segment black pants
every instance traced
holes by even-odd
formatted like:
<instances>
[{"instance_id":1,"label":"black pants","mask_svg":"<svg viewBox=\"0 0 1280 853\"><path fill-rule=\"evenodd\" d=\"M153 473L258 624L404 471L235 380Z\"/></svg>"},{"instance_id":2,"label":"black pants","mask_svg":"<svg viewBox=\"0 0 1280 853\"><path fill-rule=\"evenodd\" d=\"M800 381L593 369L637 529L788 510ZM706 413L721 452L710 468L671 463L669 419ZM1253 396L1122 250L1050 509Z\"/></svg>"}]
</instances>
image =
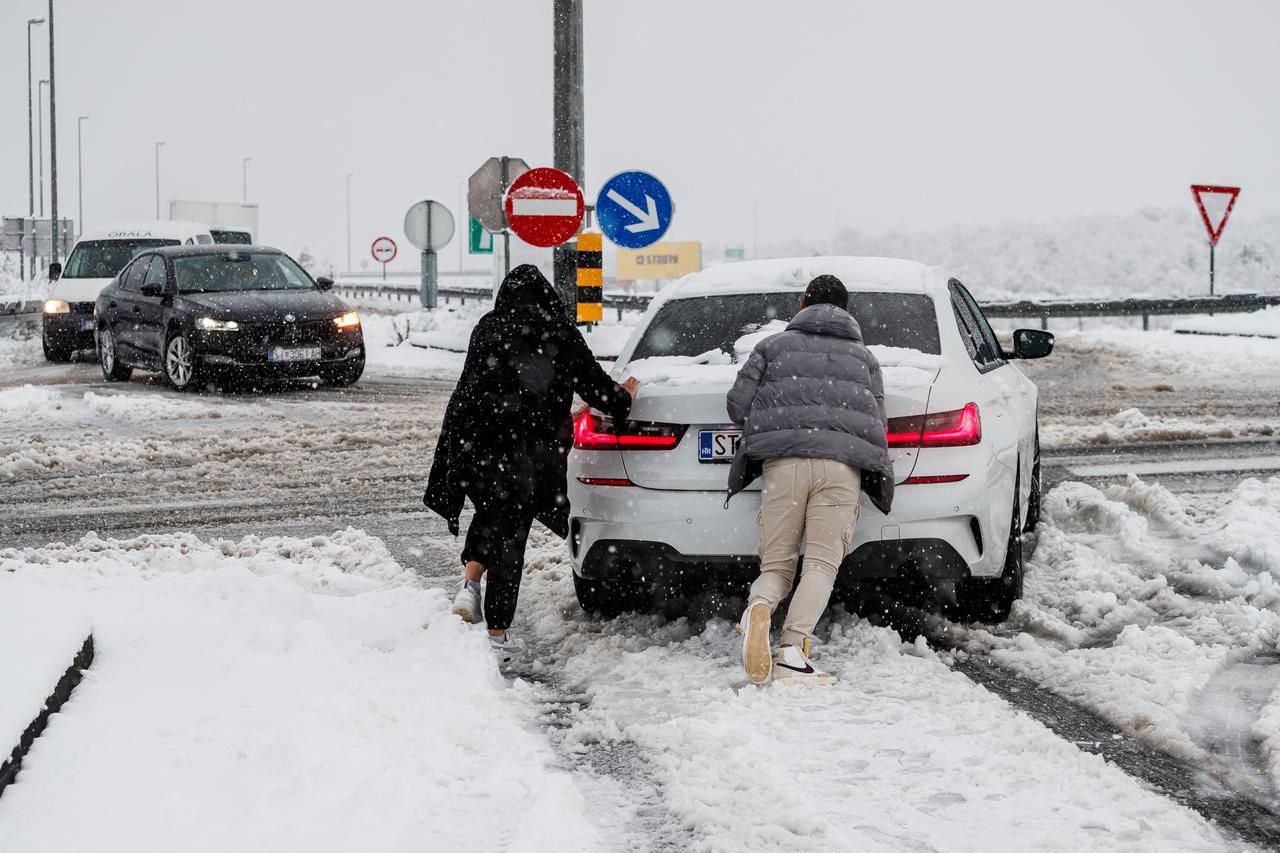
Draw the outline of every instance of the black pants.
<instances>
[{"instance_id":1,"label":"black pants","mask_svg":"<svg viewBox=\"0 0 1280 853\"><path fill-rule=\"evenodd\" d=\"M527 541L533 517L530 501L511 498L503 499L480 499L466 536L462 557L463 563L475 561L485 566L487 579L484 607L484 616L489 629L502 630L509 628L516 609Z\"/></svg>"}]
</instances>

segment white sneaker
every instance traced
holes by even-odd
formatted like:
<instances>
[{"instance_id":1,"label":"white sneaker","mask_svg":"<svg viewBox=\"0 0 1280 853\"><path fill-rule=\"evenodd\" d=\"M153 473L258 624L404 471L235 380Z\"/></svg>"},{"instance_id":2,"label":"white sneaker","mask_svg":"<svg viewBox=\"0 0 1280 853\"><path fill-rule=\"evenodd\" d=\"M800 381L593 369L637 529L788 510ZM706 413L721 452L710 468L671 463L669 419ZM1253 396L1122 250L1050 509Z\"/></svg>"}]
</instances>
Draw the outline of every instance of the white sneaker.
<instances>
[{"instance_id":1,"label":"white sneaker","mask_svg":"<svg viewBox=\"0 0 1280 853\"><path fill-rule=\"evenodd\" d=\"M793 645L787 645L779 648L773 659L773 681L784 684L800 684L829 685L835 683L837 677L815 667L801 648Z\"/></svg>"},{"instance_id":2,"label":"white sneaker","mask_svg":"<svg viewBox=\"0 0 1280 853\"><path fill-rule=\"evenodd\" d=\"M499 637L489 636L490 649L500 663L506 663L525 654L526 648L523 642L510 636L509 632Z\"/></svg>"},{"instance_id":3,"label":"white sneaker","mask_svg":"<svg viewBox=\"0 0 1280 853\"><path fill-rule=\"evenodd\" d=\"M744 635L743 644L743 663L749 682L755 684L762 684L769 680L773 667L773 660L770 653L769 639L771 612L768 604L758 599L749 603L737 628Z\"/></svg>"},{"instance_id":4,"label":"white sneaker","mask_svg":"<svg viewBox=\"0 0 1280 853\"><path fill-rule=\"evenodd\" d=\"M464 583L464 584L455 597L451 612L457 615L467 623L476 624L482 621L482 613L480 593Z\"/></svg>"}]
</instances>

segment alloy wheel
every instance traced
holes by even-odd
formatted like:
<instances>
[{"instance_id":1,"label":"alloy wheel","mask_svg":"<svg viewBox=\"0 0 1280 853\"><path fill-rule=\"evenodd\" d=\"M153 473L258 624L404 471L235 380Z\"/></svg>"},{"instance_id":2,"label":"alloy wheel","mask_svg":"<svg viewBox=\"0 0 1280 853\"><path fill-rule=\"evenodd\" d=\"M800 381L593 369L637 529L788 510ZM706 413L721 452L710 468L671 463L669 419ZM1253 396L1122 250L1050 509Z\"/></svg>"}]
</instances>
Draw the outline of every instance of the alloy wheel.
<instances>
[{"instance_id":1,"label":"alloy wheel","mask_svg":"<svg viewBox=\"0 0 1280 853\"><path fill-rule=\"evenodd\" d=\"M166 369L171 382L177 387L184 387L190 382L192 375L192 356L190 348L184 336L177 334L170 342L166 350Z\"/></svg>"},{"instance_id":2,"label":"alloy wheel","mask_svg":"<svg viewBox=\"0 0 1280 853\"><path fill-rule=\"evenodd\" d=\"M115 364L114 342L112 333L108 330L103 330L99 337L98 346L101 363L104 374L109 375L113 372Z\"/></svg>"}]
</instances>

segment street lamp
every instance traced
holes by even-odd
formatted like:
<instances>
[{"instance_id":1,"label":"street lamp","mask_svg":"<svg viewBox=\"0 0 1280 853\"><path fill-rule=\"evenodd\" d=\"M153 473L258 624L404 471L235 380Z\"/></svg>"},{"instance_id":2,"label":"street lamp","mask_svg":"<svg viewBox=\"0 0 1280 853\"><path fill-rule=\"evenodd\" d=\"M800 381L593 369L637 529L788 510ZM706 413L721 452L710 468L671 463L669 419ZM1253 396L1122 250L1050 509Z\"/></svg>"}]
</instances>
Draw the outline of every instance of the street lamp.
<instances>
[{"instance_id":1,"label":"street lamp","mask_svg":"<svg viewBox=\"0 0 1280 853\"><path fill-rule=\"evenodd\" d=\"M82 147L82 122L91 117L87 115L78 116L77 129L78 203L79 233L83 234L84 228L83 203L83 170Z\"/></svg>"},{"instance_id":2,"label":"street lamp","mask_svg":"<svg viewBox=\"0 0 1280 853\"><path fill-rule=\"evenodd\" d=\"M247 202L247 166L252 158L246 157L242 161L242 200Z\"/></svg>"},{"instance_id":3,"label":"street lamp","mask_svg":"<svg viewBox=\"0 0 1280 853\"><path fill-rule=\"evenodd\" d=\"M347 247L347 270L349 274L352 268L351 251L351 194L350 183L353 173L346 173L346 225Z\"/></svg>"},{"instance_id":4,"label":"street lamp","mask_svg":"<svg viewBox=\"0 0 1280 853\"><path fill-rule=\"evenodd\" d=\"M38 174L39 192L39 217L44 218L44 176L43 149L44 145L43 126L44 104L44 89L49 83L49 79L38 80L37 97L37 130L39 170Z\"/></svg>"},{"instance_id":5,"label":"street lamp","mask_svg":"<svg viewBox=\"0 0 1280 853\"><path fill-rule=\"evenodd\" d=\"M160 220L160 148L165 144L162 140L155 143L155 219Z\"/></svg>"},{"instance_id":6,"label":"street lamp","mask_svg":"<svg viewBox=\"0 0 1280 853\"><path fill-rule=\"evenodd\" d=\"M31 53L31 31L33 26L44 24L44 18L30 18L27 23L28 108L28 138L29 182L29 208L28 217L33 219L35 212L33 114L32 70ZM35 278L35 253L36 245L33 235L32 242L32 252L30 276Z\"/></svg>"}]
</instances>

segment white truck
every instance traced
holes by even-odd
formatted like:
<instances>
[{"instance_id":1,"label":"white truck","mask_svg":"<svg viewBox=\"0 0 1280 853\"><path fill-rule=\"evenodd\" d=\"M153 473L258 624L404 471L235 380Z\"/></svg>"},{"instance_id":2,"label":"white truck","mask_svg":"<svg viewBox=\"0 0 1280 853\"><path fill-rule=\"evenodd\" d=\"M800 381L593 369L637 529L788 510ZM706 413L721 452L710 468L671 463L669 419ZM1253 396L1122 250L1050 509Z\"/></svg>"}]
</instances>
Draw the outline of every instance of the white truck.
<instances>
[{"instance_id":1,"label":"white truck","mask_svg":"<svg viewBox=\"0 0 1280 853\"><path fill-rule=\"evenodd\" d=\"M225 244L253 244L258 234L258 207L256 203L171 200L169 213L170 219L201 222L206 224L216 243Z\"/></svg>"}]
</instances>

